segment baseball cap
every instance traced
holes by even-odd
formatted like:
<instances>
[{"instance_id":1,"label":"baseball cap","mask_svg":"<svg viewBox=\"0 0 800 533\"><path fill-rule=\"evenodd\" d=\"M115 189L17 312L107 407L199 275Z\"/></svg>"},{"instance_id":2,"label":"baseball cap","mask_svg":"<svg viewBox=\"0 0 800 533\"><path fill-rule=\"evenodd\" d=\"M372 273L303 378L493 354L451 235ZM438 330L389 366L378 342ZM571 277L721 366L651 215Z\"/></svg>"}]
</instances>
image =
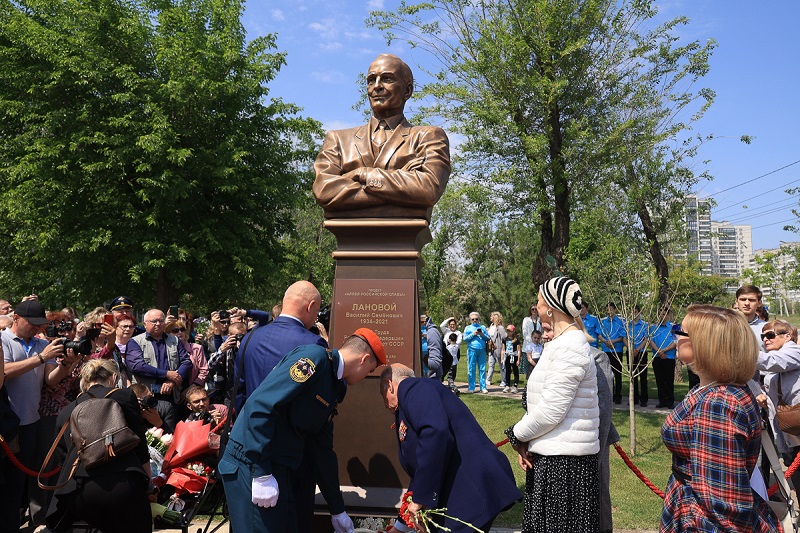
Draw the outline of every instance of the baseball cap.
<instances>
[{"instance_id":1,"label":"baseball cap","mask_svg":"<svg viewBox=\"0 0 800 533\"><path fill-rule=\"evenodd\" d=\"M30 323L34 325L42 325L49 322L46 317L45 309L38 300L26 300L17 305L14 311L14 314L26 319Z\"/></svg>"},{"instance_id":2,"label":"baseball cap","mask_svg":"<svg viewBox=\"0 0 800 533\"><path fill-rule=\"evenodd\" d=\"M109 306L109 310L113 311L116 310L129 309L133 307L133 300L126 296L119 296L112 300Z\"/></svg>"},{"instance_id":3,"label":"baseball cap","mask_svg":"<svg viewBox=\"0 0 800 533\"><path fill-rule=\"evenodd\" d=\"M370 328L359 328L354 333L354 335L359 337L367 342L381 365L386 365L387 363L384 347L376 334Z\"/></svg>"}]
</instances>

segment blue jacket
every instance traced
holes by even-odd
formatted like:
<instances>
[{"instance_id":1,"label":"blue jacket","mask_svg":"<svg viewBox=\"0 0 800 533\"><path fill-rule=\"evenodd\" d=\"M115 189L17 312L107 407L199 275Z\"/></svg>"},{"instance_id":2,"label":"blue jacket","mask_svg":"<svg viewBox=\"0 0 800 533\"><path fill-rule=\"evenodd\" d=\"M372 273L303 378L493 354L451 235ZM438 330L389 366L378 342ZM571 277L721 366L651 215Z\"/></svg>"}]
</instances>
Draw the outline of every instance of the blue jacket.
<instances>
[{"instance_id":1,"label":"blue jacket","mask_svg":"<svg viewBox=\"0 0 800 533\"><path fill-rule=\"evenodd\" d=\"M508 459L489 439L466 406L448 388L437 381L423 378L407 378L400 382L398 389L398 407L395 413L395 429L397 434L400 463L411 478L409 488L413 493L413 500L431 509L447 508L446 514L480 527L487 523L522 497L517 487ZM445 520L443 524L454 532L475 531L453 520Z\"/></svg>"},{"instance_id":2,"label":"blue jacket","mask_svg":"<svg viewBox=\"0 0 800 533\"><path fill-rule=\"evenodd\" d=\"M324 348L329 347L324 339L306 329L301 322L287 316L279 316L271 323L254 329L243 338L240 344L239 357L244 353L243 374L240 379L236 402L237 409L241 407L251 393L258 387L271 371L289 352L302 345L316 344ZM239 363L237 359L237 373ZM248 340L251 335L253 340Z\"/></svg>"},{"instance_id":3,"label":"blue jacket","mask_svg":"<svg viewBox=\"0 0 800 533\"><path fill-rule=\"evenodd\" d=\"M304 456L311 461L316 481L329 506L332 515L345 511L339 484L337 457L333 449L333 420L338 402L343 398L345 388L343 382L337 379L337 370L340 362L338 351L328 351L319 345L306 345L290 351L248 398L231 431L230 438L218 467L220 474L235 474L240 467L246 469L253 478L273 474L273 465L278 464L293 470L299 467Z\"/></svg>"},{"instance_id":4,"label":"blue jacket","mask_svg":"<svg viewBox=\"0 0 800 533\"><path fill-rule=\"evenodd\" d=\"M488 331L485 326L478 324L479 325L470 324L464 329L463 341L467 343L469 350L476 351L486 351L486 342L489 338ZM479 329L483 332L482 336L477 335L477 330Z\"/></svg>"}]
</instances>

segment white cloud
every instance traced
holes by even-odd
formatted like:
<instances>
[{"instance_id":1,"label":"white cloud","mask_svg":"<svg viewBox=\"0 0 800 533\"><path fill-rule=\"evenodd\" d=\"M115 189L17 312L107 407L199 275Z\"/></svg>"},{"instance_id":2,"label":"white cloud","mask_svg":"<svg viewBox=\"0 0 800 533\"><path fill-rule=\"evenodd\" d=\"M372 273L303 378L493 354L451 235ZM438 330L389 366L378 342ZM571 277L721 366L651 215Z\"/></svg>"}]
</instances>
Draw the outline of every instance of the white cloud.
<instances>
[{"instance_id":1,"label":"white cloud","mask_svg":"<svg viewBox=\"0 0 800 533\"><path fill-rule=\"evenodd\" d=\"M367 3L367 7L369 11L376 10L383 10L384 8L384 0L369 0Z\"/></svg>"},{"instance_id":2,"label":"white cloud","mask_svg":"<svg viewBox=\"0 0 800 533\"><path fill-rule=\"evenodd\" d=\"M309 29L315 33L317 37L331 40L337 38L339 33L337 29L343 25L331 17L318 22L313 22L308 25Z\"/></svg>"},{"instance_id":3,"label":"white cloud","mask_svg":"<svg viewBox=\"0 0 800 533\"><path fill-rule=\"evenodd\" d=\"M277 21L283 21L285 20L285 16L282 10L278 9L274 9L271 13L273 19Z\"/></svg>"},{"instance_id":4,"label":"white cloud","mask_svg":"<svg viewBox=\"0 0 800 533\"><path fill-rule=\"evenodd\" d=\"M324 42L320 44L320 48L327 51L334 51L342 48L343 47L342 43L341 43L337 41L327 41L329 42Z\"/></svg>"},{"instance_id":5,"label":"white cloud","mask_svg":"<svg viewBox=\"0 0 800 533\"><path fill-rule=\"evenodd\" d=\"M324 83L335 84L342 84L347 82L347 79L345 75L339 71L335 70L328 70L326 71L314 71L310 74L314 80L320 81Z\"/></svg>"}]
</instances>

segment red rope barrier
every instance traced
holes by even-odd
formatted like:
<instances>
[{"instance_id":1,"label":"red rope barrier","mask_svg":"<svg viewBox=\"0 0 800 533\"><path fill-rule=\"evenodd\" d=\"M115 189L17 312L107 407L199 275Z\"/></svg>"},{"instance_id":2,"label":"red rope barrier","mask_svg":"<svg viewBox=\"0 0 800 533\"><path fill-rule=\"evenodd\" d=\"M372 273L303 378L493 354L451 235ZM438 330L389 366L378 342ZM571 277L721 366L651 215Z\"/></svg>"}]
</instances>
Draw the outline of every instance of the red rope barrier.
<instances>
[{"instance_id":1,"label":"red rope barrier","mask_svg":"<svg viewBox=\"0 0 800 533\"><path fill-rule=\"evenodd\" d=\"M800 454L799 452L790 466L784 474L785 479L790 479L800 467ZM777 482L769 488L767 492L768 496L772 496L778 489L778 484Z\"/></svg>"},{"instance_id":2,"label":"red rope barrier","mask_svg":"<svg viewBox=\"0 0 800 533\"><path fill-rule=\"evenodd\" d=\"M635 466L625 452L619 445L615 443L614 446L625 463L647 487L663 500L665 496L664 492L659 489ZM497 448L509 442L507 438L495 444ZM792 466L796 470L800 465L800 463L796 459ZM800 454L798 454L798 458L800 458Z\"/></svg>"},{"instance_id":3,"label":"red rope barrier","mask_svg":"<svg viewBox=\"0 0 800 533\"><path fill-rule=\"evenodd\" d=\"M645 476L641 472L633 463L619 444L615 443L614 446L618 453L629 468L636 474L639 479L647 485L650 490L664 500L665 493L659 489Z\"/></svg>"},{"instance_id":4,"label":"red rope barrier","mask_svg":"<svg viewBox=\"0 0 800 533\"><path fill-rule=\"evenodd\" d=\"M21 463L17 457L13 453L5 440L0 435L0 446L13 465L28 476L37 477L39 473L30 469ZM53 476L59 473L61 469L60 465L50 472L42 473L41 478L45 479Z\"/></svg>"}]
</instances>

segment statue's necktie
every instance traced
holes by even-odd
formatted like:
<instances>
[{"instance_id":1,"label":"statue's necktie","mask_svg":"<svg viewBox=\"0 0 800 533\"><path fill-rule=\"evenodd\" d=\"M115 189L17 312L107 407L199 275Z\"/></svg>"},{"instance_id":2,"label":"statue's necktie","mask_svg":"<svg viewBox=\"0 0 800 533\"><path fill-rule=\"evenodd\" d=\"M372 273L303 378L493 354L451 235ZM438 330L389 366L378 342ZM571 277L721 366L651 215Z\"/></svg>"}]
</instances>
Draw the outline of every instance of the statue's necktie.
<instances>
[{"instance_id":1,"label":"statue's necktie","mask_svg":"<svg viewBox=\"0 0 800 533\"><path fill-rule=\"evenodd\" d=\"M374 145L378 148L382 147L387 141L387 133L388 125L385 120L380 120L377 130L373 133L373 141Z\"/></svg>"}]
</instances>

